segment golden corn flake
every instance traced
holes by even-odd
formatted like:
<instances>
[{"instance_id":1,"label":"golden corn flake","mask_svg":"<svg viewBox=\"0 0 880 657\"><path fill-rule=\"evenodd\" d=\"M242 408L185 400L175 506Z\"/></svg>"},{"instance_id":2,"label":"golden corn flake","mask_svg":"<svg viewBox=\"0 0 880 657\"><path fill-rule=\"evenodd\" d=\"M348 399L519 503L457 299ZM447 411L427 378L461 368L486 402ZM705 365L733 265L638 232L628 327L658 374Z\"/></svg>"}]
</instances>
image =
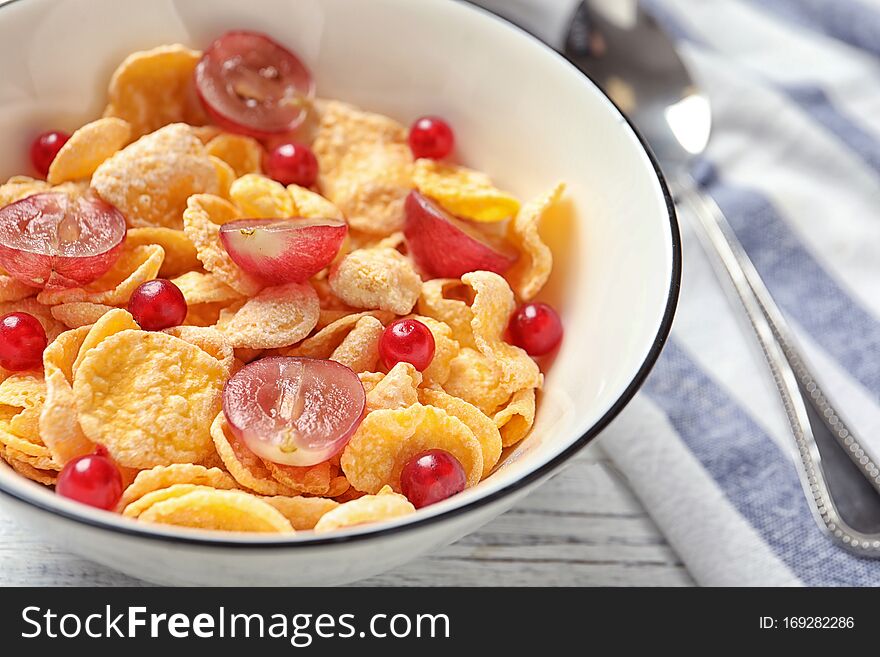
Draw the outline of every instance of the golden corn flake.
<instances>
[{"instance_id":1,"label":"golden corn flake","mask_svg":"<svg viewBox=\"0 0 880 657\"><path fill-rule=\"evenodd\" d=\"M49 169L47 179L50 184L57 185L64 182L90 178L98 166L126 145L131 138L131 126L124 120L117 118L102 118L85 125L74 132L58 152L52 162Z\"/></svg>"},{"instance_id":2,"label":"golden corn flake","mask_svg":"<svg viewBox=\"0 0 880 657\"><path fill-rule=\"evenodd\" d=\"M188 307L188 311L185 319L183 323L184 325L200 327L213 327L219 321L220 313L230 305L226 302L216 303L196 304Z\"/></svg>"},{"instance_id":3,"label":"golden corn flake","mask_svg":"<svg viewBox=\"0 0 880 657\"><path fill-rule=\"evenodd\" d=\"M207 153L224 161L233 169L236 178L249 174L258 174L262 172L263 149L260 143L254 139L246 136L227 133L221 133L206 143Z\"/></svg>"},{"instance_id":4,"label":"golden corn flake","mask_svg":"<svg viewBox=\"0 0 880 657\"><path fill-rule=\"evenodd\" d=\"M294 531L290 523L281 512L253 495L239 491L204 489L199 489L155 503L140 514L139 519L148 522L213 530L274 533Z\"/></svg>"},{"instance_id":5,"label":"golden corn flake","mask_svg":"<svg viewBox=\"0 0 880 657\"><path fill-rule=\"evenodd\" d=\"M163 278L173 278L189 271L199 269L201 265L194 245L182 230L160 227L143 227L141 228L130 228L127 233L126 240L127 247L131 248L144 245L157 244L163 248L165 256L158 275Z\"/></svg>"},{"instance_id":6,"label":"golden corn flake","mask_svg":"<svg viewBox=\"0 0 880 657\"><path fill-rule=\"evenodd\" d=\"M115 309L115 307L106 305L89 302L70 302L51 307L51 313L53 317L67 327L72 329L90 325L95 323L105 314Z\"/></svg>"},{"instance_id":7,"label":"golden corn flake","mask_svg":"<svg viewBox=\"0 0 880 657\"><path fill-rule=\"evenodd\" d=\"M294 283L266 288L240 305L221 312L217 328L234 346L262 349L282 347L294 344L309 335L316 325L320 311L318 298L310 283Z\"/></svg>"},{"instance_id":8,"label":"golden corn flake","mask_svg":"<svg viewBox=\"0 0 880 657\"><path fill-rule=\"evenodd\" d=\"M379 311L369 311L353 314L346 314L320 329L317 333L305 340L297 347L288 351L287 355L321 359L328 359L342 343L347 335L352 331L359 321L365 317L374 317L381 323L389 321L393 315Z\"/></svg>"},{"instance_id":9,"label":"golden corn flake","mask_svg":"<svg viewBox=\"0 0 880 657\"><path fill-rule=\"evenodd\" d=\"M503 337L515 305L513 293L505 279L492 272L479 271L466 274L462 277L462 282L471 287L476 294L471 309L473 313L472 328L477 349L487 357L493 359L500 371L500 386L510 394L525 388L539 388L542 384L543 378L538 366L524 350L506 342Z\"/></svg>"},{"instance_id":10,"label":"golden corn flake","mask_svg":"<svg viewBox=\"0 0 880 657\"><path fill-rule=\"evenodd\" d=\"M285 218L294 216L294 201L285 186L278 182L262 175L249 174L235 180L230 189L229 195L232 202L239 208L241 216L249 218Z\"/></svg>"},{"instance_id":11,"label":"golden corn flake","mask_svg":"<svg viewBox=\"0 0 880 657\"><path fill-rule=\"evenodd\" d=\"M520 207L519 201L511 195L496 188L486 174L459 166L428 159L420 159L415 162L413 170L413 178L415 185L421 193L435 200L446 210L452 214L465 219L482 222L493 222L505 220L516 215Z\"/></svg>"},{"instance_id":12,"label":"golden corn flake","mask_svg":"<svg viewBox=\"0 0 880 657\"><path fill-rule=\"evenodd\" d=\"M180 122L197 125L206 122L203 110L193 88L193 79L195 67L201 57L201 53L176 44L133 53L124 60L113 74L108 91L109 103L104 112L104 116L121 118L131 123L136 137L150 133L168 124Z\"/></svg>"},{"instance_id":13,"label":"golden corn flake","mask_svg":"<svg viewBox=\"0 0 880 657\"><path fill-rule=\"evenodd\" d=\"M350 483L344 475L339 475L331 479L329 489L326 494L327 497L332 498L336 498L346 493L351 488Z\"/></svg>"},{"instance_id":14,"label":"golden corn flake","mask_svg":"<svg viewBox=\"0 0 880 657\"><path fill-rule=\"evenodd\" d=\"M32 456L21 452L11 447L5 447L6 456L11 460L15 460L28 465L38 470L45 472L60 472L64 467L56 462L47 454L42 456Z\"/></svg>"},{"instance_id":15,"label":"golden corn flake","mask_svg":"<svg viewBox=\"0 0 880 657\"><path fill-rule=\"evenodd\" d=\"M390 487L386 486L375 495L365 495L357 499L346 502L324 514L318 521L314 528L317 533L323 533L354 526L383 521L401 517L414 513L415 508L406 497L392 491Z\"/></svg>"},{"instance_id":16,"label":"golden corn flake","mask_svg":"<svg viewBox=\"0 0 880 657\"><path fill-rule=\"evenodd\" d=\"M37 299L40 303L51 305L85 301L95 304L115 306L125 305L134 290L141 284L149 280L155 279L161 267L164 257L164 251L160 245L154 245L130 247L126 244L118 258L110 270L93 282L82 287L45 289L38 294Z\"/></svg>"},{"instance_id":17,"label":"golden corn flake","mask_svg":"<svg viewBox=\"0 0 880 657\"><path fill-rule=\"evenodd\" d=\"M386 484L399 491L400 472L407 461L420 452L430 449L443 449L455 456L462 465L467 476L467 486L474 486L479 482L483 471L482 447L474 434L462 421L439 408L415 404L403 410L377 410L368 414L343 451L341 462L342 469L352 486L362 491L375 494Z\"/></svg>"},{"instance_id":18,"label":"golden corn flake","mask_svg":"<svg viewBox=\"0 0 880 657\"><path fill-rule=\"evenodd\" d=\"M110 336L126 330L136 330L140 328L128 311L123 309L114 309L101 317L90 329L83 342L78 355L72 366L72 370L74 377L82 361L88 352Z\"/></svg>"},{"instance_id":19,"label":"golden corn flake","mask_svg":"<svg viewBox=\"0 0 880 657\"><path fill-rule=\"evenodd\" d=\"M180 484L173 484L167 487L154 490L148 492L121 508L121 512L123 516L131 518L138 518L140 514L151 506L161 501L184 495L188 493L200 490L205 492L218 489L211 486L205 486L186 483ZM234 486L220 489L226 490L238 488Z\"/></svg>"},{"instance_id":20,"label":"golden corn flake","mask_svg":"<svg viewBox=\"0 0 880 657\"><path fill-rule=\"evenodd\" d=\"M42 404L46 395L46 386L42 373L36 372L23 372L12 375L0 383L0 404L21 408Z\"/></svg>"},{"instance_id":21,"label":"golden corn flake","mask_svg":"<svg viewBox=\"0 0 880 657\"><path fill-rule=\"evenodd\" d=\"M359 319L353 330L349 332L330 356L330 360L338 362L357 372L374 370L379 358L378 343L384 331L384 324L372 316L368 315Z\"/></svg>"},{"instance_id":22,"label":"golden corn flake","mask_svg":"<svg viewBox=\"0 0 880 657\"><path fill-rule=\"evenodd\" d=\"M403 221L403 203L412 186L411 176L412 158L407 142L406 128L388 117L362 111L348 104L332 101L322 101L317 104L320 125L312 148L320 164L319 185L323 193L344 212L352 228L373 235L387 235L401 229Z\"/></svg>"},{"instance_id":23,"label":"golden corn flake","mask_svg":"<svg viewBox=\"0 0 880 657\"><path fill-rule=\"evenodd\" d=\"M296 491L276 480L263 461L255 454L236 436L230 430L222 412L215 417L211 425L210 431L217 452L229 472L240 485L263 495L273 496L278 495L289 496L296 495Z\"/></svg>"},{"instance_id":24,"label":"golden corn flake","mask_svg":"<svg viewBox=\"0 0 880 657\"><path fill-rule=\"evenodd\" d=\"M45 445L35 443L25 438L16 435L7 430L4 426L0 425L0 443L6 448L15 450L26 456L33 457L42 457L51 460L51 453Z\"/></svg>"},{"instance_id":25,"label":"golden corn flake","mask_svg":"<svg viewBox=\"0 0 880 657\"><path fill-rule=\"evenodd\" d=\"M530 431L535 419L536 405L536 394L534 388L528 388L515 392L508 404L494 415L494 422L500 430L503 447L509 447L523 440Z\"/></svg>"},{"instance_id":26,"label":"golden corn flake","mask_svg":"<svg viewBox=\"0 0 880 657\"><path fill-rule=\"evenodd\" d=\"M227 372L231 371L235 357L234 351L232 346L219 331L210 327L180 326L166 329L163 332L183 340L201 349L219 362Z\"/></svg>"},{"instance_id":27,"label":"golden corn flake","mask_svg":"<svg viewBox=\"0 0 880 657\"><path fill-rule=\"evenodd\" d=\"M345 218L340 209L327 199L320 195L306 188L296 185L288 185L287 190L294 204L294 215L298 217L307 218L332 218L343 219Z\"/></svg>"},{"instance_id":28,"label":"golden corn flake","mask_svg":"<svg viewBox=\"0 0 880 657\"><path fill-rule=\"evenodd\" d=\"M123 508L151 492L169 487L178 484L189 484L224 489L233 489L237 487L235 480L227 473L217 468L207 468L203 466L187 463L157 466L150 469L140 471L132 482L124 491L120 499L119 508Z\"/></svg>"},{"instance_id":29,"label":"golden corn flake","mask_svg":"<svg viewBox=\"0 0 880 657\"><path fill-rule=\"evenodd\" d=\"M400 315L406 315L411 311L420 295L422 283L411 262L397 251L389 248L375 248L371 249L361 249L349 254L335 267L330 276L330 285L333 292L345 303L353 307L384 310Z\"/></svg>"},{"instance_id":30,"label":"golden corn flake","mask_svg":"<svg viewBox=\"0 0 880 657\"><path fill-rule=\"evenodd\" d=\"M321 463L313 466L301 467L278 464L264 460L264 464L275 480L292 490L297 494L305 494L321 496L328 494L334 471L328 462Z\"/></svg>"},{"instance_id":31,"label":"golden corn flake","mask_svg":"<svg viewBox=\"0 0 880 657\"><path fill-rule=\"evenodd\" d=\"M126 218L130 227L158 226L182 228L181 219L189 197L195 194L217 194L220 190L217 168L190 127L182 124L172 124L145 136L117 153L100 165L92 178L92 186L103 199L118 208Z\"/></svg>"},{"instance_id":32,"label":"golden corn flake","mask_svg":"<svg viewBox=\"0 0 880 657\"><path fill-rule=\"evenodd\" d=\"M241 299L241 295L218 278L214 274L195 271L191 271L171 280L182 292L188 306L207 303L231 303Z\"/></svg>"},{"instance_id":33,"label":"golden corn flake","mask_svg":"<svg viewBox=\"0 0 880 657\"><path fill-rule=\"evenodd\" d=\"M0 303L7 301L18 301L34 296L38 292L37 288L27 285L16 278L14 278L0 268Z\"/></svg>"},{"instance_id":34,"label":"golden corn flake","mask_svg":"<svg viewBox=\"0 0 880 657\"><path fill-rule=\"evenodd\" d=\"M279 496L261 497L262 501L277 509L287 518L295 530L312 530L321 517L330 511L338 507L339 503L331 499L297 496L293 497Z\"/></svg>"},{"instance_id":35,"label":"golden corn flake","mask_svg":"<svg viewBox=\"0 0 880 657\"><path fill-rule=\"evenodd\" d=\"M19 474L31 480L47 486L53 486L57 483L58 473L53 471L41 470L36 468L25 462L9 456L4 453L0 453L12 468Z\"/></svg>"},{"instance_id":36,"label":"golden corn flake","mask_svg":"<svg viewBox=\"0 0 880 657\"><path fill-rule=\"evenodd\" d=\"M207 419L215 416L220 409L222 389L228 372L219 362L197 347L181 339L161 333L127 330L109 337L88 352L76 371L73 387L80 423L86 436L106 447L117 463L129 467L146 468L174 463L191 463L206 458L213 450Z\"/></svg>"},{"instance_id":37,"label":"golden corn flake","mask_svg":"<svg viewBox=\"0 0 880 657\"><path fill-rule=\"evenodd\" d=\"M545 285L551 273L553 262L552 252L540 237L539 230L543 218L552 207L558 202L566 186L560 182L553 189L523 206L509 227L510 240L518 246L522 255L507 274L512 286L522 300L531 300Z\"/></svg>"},{"instance_id":38,"label":"golden corn flake","mask_svg":"<svg viewBox=\"0 0 880 657\"><path fill-rule=\"evenodd\" d=\"M16 435L26 438L31 442L45 444L39 434L39 419L45 402L44 398L31 405L24 408L9 420L8 427L10 431Z\"/></svg>"},{"instance_id":39,"label":"golden corn flake","mask_svg":"<svg viewBox=\"0 0 880 657\"><path fill-rule=\"evenodd\" d=\"M366 393L366 407L368 413L378 409L398 410L407 408L419 402L418 389L422 382L422 375L412 364L404 362L399 362Z\"/></svg>"},{"instance_id":40,"label":"golden corn flake","mask_svg":"<svg viewBox=\"0 0 880 657\"><path fill-rule=\"evenodd\" d=\"M214 195L198 194L189 198L186 209L183 215L184 229L186 235L196 247L198 258L209 272L213 273L217 278L244 296L253 296L264 286L260 281L243 270L234 263L226 251L220 239L220 229L222 225L241 218L238 209L226 200Z\"/></svg>"},{"instance_id":41,"label":"golden corn flake","mask_svg":"<svg viewBox=\"0 0 880 657\"><path fill-rule=\"evenodd\" d=\"M462 286L459 279L432 279L423 283L420 297L418 303L418 310L421 315L428 316L449 326L452 331L451 337L457 341L461 347L468 347L475 348L471 325L473 314L468 303L461 299L448 296L448 291Z\"/></svg>"},{"instance_id":42,"label":"golden corn flake","mask_svg":"<svg viewBox=\"0 0 880 657\"><path fill-rule=\"evenodd\" d=\"M46 389L46 399L43 405L39 422L40 435L57 463L65 463L72 458L89 453L94 449L94 445L83 432L79 423L75 399L72 387L72 368L82 345L91 328L87 326L63 333L47 347L43 354Z\"/></svg>"},{"instance_id":43,"label":"golden corn flake","mask_svg":"<svg viewBox=\"0 0 880 657\"><path fill-rule=\"evenodd\" d=\"M488 415L494 414L495 410L509 399L510 393L501 384L501 373L494 361L472 348L466 347L461 349L457 356L450 362L450 370L449 375L443 385L443 389L450 394L462 399L475 406Z\"/></svg>"},{"instance_id":44,"label":"golden corn flake","mask_svg":"<svg viewBox=\"0 0 880 657\"><path fill-rule=\"evenodd\" d=\"M47 192L51 189L47 182L26 176L14 176L5 183L0 186L0 208L35 194Z\"/></svg>"},{"instance_id":45,"label":"golden corn flake","mask_svg":"<svg viewBox=\"0 0 880 657\"><path fill-rule=\"evenodd\" d=\"M418 392L422 404L439 408L462 421L473 433L481 445L483 460L483 467L481 478L487 476L500 458L502 449L502 438L494 420L486 415L476 407L461 399L448 394L440 390L423 389Z\"/></svg>"},{"instance_id":46,"label":"golden corn flake","mask_svg":"<svg viewBox=\"0 0 880 657\"><path fill-rule=\"evenodd\" d=\"M224 198L229 198L232 185L236 179L236 174L233 168L223 160L210 154L209 158L214 165L218 176L218 189L217 194Z\"/></svg>"}]
</instances>

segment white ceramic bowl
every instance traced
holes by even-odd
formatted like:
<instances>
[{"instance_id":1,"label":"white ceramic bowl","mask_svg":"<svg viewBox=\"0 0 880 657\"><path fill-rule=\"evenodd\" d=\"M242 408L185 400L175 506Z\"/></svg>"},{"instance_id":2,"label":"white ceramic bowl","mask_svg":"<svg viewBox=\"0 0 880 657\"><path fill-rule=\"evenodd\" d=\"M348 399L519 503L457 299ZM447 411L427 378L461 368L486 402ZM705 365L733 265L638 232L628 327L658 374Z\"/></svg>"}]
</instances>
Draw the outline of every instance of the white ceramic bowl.
<instances>
[{"instance_id":1,"label":"white ceramic bowl","mask_svg":"<svg viewBox=\"0 0 880 657\"><path fill-rule=\"evenodd\" d=\"M668 333L676 301L680 270L679 238L674 212L658 169L636 133L603 92L562 58L503 20L451 0L150 0L10 1L0 9L0 177L20 173L29 139L47 126L71 129L100 115L111 70L130 52L176 41L200 48L228 28L263 30L302 56L314 73L320 96L342 99L408 122L426 112L446 117L456 129L461 161L491 174L500 185L527 199L561 180L567 181L569 203L544 228L558 261L546 296L561 310L567 335L547 378L533 432L488 479L475 488L397 522L357 528L331 535L269 538L154 527L72 503L2 467L0 477L4 508L69 550L142 579L169 584L251 585L336 584L370 576L461 537L510 507L598 433L629 401L654 363Z\"/></svg>"}]
</instances>

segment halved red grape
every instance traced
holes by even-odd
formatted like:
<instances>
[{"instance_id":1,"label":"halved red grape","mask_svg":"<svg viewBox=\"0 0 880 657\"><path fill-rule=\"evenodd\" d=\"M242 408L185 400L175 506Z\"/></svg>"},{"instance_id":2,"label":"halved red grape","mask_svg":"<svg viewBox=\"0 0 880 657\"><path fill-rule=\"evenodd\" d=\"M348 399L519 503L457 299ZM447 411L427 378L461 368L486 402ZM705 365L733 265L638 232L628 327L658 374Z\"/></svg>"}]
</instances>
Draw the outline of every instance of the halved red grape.
<instances>
[{"instance_id":1,"label":"halved red grape","mask_svg":"<svg viewBox=\"0 0 880 657\"><path fill-rule=\"evenodd\" d=\"M196 88L207 112L216 123L227 130L257 137L264 137L278 133L292 131L304 121L314 98L315 86L310 72L296 56L264 34L245 31L230 31L215 40L205 52L195 71Z\"/></svg>"},{"instance_id":2,"label":"halved red grape","mask_svg":"<svg viewBox=\"0 0 880 657\"><path fill-rule=\"evenodd\" d=\"M419 192L412 191L405 201L406 216L404 230L408 250L420 267L431 276L445 278L458 278L468 272L480 270L491 271L502 274L516 261L517 255L508 244L499 238L490 244L490 236L452 216Z\"/></svg>"},{"instance_id":3,"label":"halved red grape","mask_svg":"<svg viewBox=\"0 0 880 657\"><path fill-rule=\"evenodd\" d=\"M334 361L287 357L269 357L247 364L226 383L223 399L223 411L231 429L256 455L275 463L296 466L309 466L323 462L342 450L360 423L365 409L365 391L357 375L350 369Z\"/></svg>"},{"instance_id":4,"label":"halved red grape","mask_svg":"<svg viewBox=\"0 0 880 657\"><path fill-rule=\"evenodd\" d=\"M92 282L108 271L118 257L126 234L126 220L116 208L95 196L72 197L62 193L49 192L31 196L0 209L0 266L16 279L33 286L74 287Z\"/></svg>"},{"instance_id":5,"label":"halved red grape","mask_svg":"<svg viewBox=\"0 0 880 657\"><path fill-rule=\"evenodd\" d=\"M221 227L220 235L222 243L233 261L246 271L271 284L305 281L331 263L338 252L347 233L347 226L344 220L332 218L291 218L287 219L248 219L231 222Z\"/></svg>"}]
</instances>

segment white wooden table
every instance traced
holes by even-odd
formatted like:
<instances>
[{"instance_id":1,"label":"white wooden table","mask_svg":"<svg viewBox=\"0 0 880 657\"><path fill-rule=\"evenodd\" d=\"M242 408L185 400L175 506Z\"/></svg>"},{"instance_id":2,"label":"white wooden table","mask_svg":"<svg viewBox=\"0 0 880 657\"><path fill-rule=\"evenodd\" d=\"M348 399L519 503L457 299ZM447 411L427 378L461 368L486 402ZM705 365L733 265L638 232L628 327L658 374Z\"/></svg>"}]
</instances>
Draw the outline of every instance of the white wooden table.
<instances>
[{"instance_id":1,"label":"white wooden table","mask_svg":"<svg viewBox=\"0 0 880 657\"><path fill-rule=\"evenodd\" d=\"M511 510L477 532L440 551L358 584L378 586L395 585L503 586L628 585L694 585L688 573L636 499L608 465L599 447L590 446L566 469ZM60 585L105 586L140 585L138 581L65 552L31 534L5 514L0 502L0 586L25 585L43 586Z\"/></svg>"}]
</instances>

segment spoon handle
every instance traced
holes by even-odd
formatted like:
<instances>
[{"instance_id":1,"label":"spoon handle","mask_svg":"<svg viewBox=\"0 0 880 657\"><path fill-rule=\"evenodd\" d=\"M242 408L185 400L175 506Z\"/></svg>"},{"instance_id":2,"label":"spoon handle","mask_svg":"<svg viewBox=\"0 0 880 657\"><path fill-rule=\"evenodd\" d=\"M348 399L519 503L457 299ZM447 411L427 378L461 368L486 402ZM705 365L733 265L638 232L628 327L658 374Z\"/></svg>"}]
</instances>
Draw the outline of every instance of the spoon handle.
<instances>
[{"instance_id":1,"label":"spoon handle","mask_svg":"<svg viewBox=\"0 0 880 657\"><path fill-rule=\"evenodd\" d=\"M798 470L804 491L819 526L836 542L865 556L880 557L880 468L852 433L827 399L795 341L792 331L718 205L690 176L686 176L677 184L676 195L679 201L691 209L702 242L720 277L729 281L746 314L781 397L799 456Z\"/></svg>"}]
</instances>

